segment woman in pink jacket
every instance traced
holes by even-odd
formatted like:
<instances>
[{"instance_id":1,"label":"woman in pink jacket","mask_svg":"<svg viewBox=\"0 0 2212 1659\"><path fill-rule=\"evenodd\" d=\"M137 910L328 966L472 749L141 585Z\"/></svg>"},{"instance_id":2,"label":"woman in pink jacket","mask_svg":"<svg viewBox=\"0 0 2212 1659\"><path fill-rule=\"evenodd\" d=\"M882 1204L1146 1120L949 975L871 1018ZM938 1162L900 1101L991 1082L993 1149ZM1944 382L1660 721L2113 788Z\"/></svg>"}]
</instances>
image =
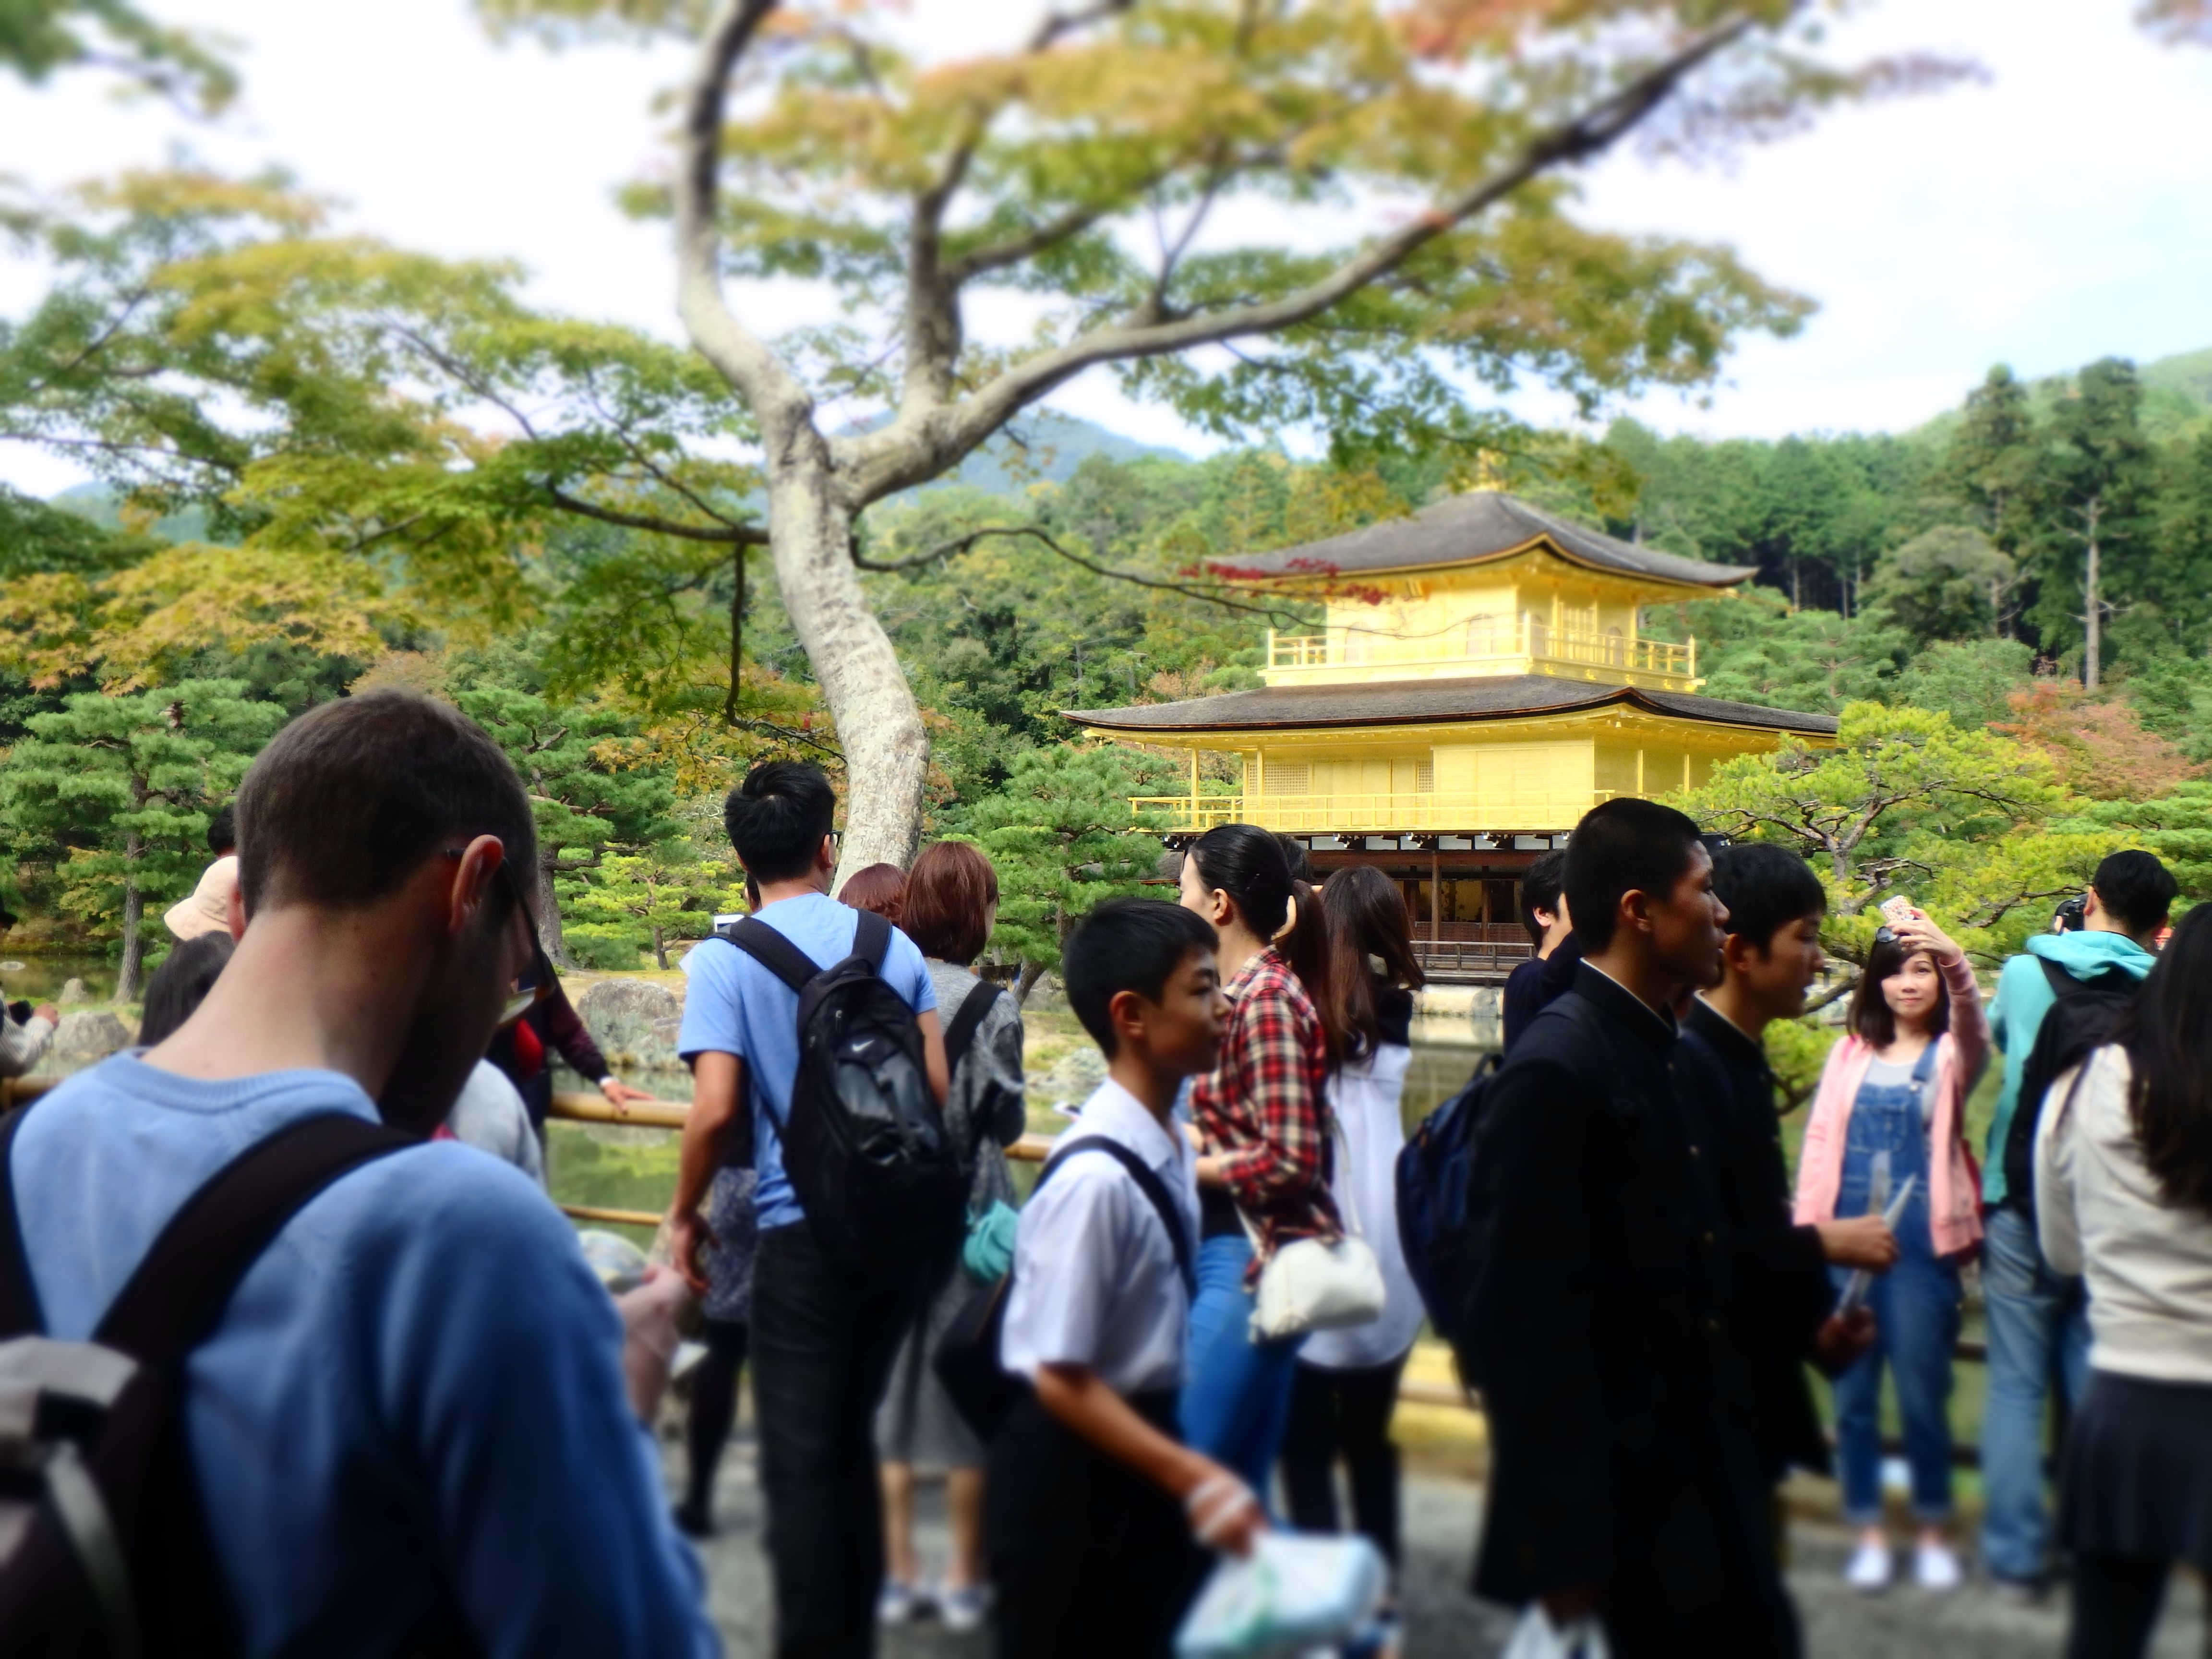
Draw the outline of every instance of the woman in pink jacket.
<instances>
[{"instance_id":1,"label":"woman in pink jacket","mask_svg":"<svg viewBox=\"0 0 2212 1659\"><path fill-rule=\"evenodd\" d=\"M1830 1052L1808 1121L1798 1173L1795 1219L1801 1226L1880 1211L1884 1185L1893 1195L1913 1178L1912 1194L1895 1227L1899 1261L1868 1297L1878 1326L1875 1344L1834 1382L1844 1515L1862 1534L1845 1575L1852 1587L1870 1593L1887 1589L1893 1570L1882 1524L1879 1405L1883 1364L1890 1368L1904 1428L1914 1516L1921 1527L1914 1564L1918 1584L1938 1593L1957 1588L1961 1571L1945 1534L1952 1508L1952 1442L1947 1412L1960 1316L1960 1261L1979 1241L1978 1180L1963 1137L1964 1105L1985 1063L1990 1042L1978 985L1960 947L1920 912L1879 933L1850 1011L1849 1032Z\"/></svg>"}]
</instances>

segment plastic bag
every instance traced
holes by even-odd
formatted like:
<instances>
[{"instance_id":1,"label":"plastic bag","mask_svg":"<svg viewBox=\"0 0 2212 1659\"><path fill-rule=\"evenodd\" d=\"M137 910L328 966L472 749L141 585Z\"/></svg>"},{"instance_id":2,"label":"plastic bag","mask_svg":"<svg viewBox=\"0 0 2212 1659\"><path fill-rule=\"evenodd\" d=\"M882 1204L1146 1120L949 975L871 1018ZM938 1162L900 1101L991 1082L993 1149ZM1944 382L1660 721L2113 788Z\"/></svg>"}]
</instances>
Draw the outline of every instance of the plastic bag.
<instances>
[{"instance_id":1,"label":"plastic bag","mask_svg":"<svg viewBox=\"0 0 2212 1659\"><path fill-rule=\"evenodd\" d=\"M1609 1651L1600 1620L1589 1614L1565 1626L1555 1626L1540 1603L1532 1603L1526 1610L1500 1655L1500 1659L1609 1659Z\"/></svg>"},{"instance_id":2,"label":"plastic bag","mask_svg":"<svg viewBox=\"0 0 2212 1659\"><path fill-rule=\"evenodd\" d=\"M1380 1552L1364 1537L1316 1536L1272 1531L1260 1535L1249 1559L1225 1558L1218 1564L1188 1614L1176 1640L1176 1659L1291 1659L1317 1648L1332 1649L1364 1635L1375 1621L1388 1577Z\"/></svg>"}]
</instances>

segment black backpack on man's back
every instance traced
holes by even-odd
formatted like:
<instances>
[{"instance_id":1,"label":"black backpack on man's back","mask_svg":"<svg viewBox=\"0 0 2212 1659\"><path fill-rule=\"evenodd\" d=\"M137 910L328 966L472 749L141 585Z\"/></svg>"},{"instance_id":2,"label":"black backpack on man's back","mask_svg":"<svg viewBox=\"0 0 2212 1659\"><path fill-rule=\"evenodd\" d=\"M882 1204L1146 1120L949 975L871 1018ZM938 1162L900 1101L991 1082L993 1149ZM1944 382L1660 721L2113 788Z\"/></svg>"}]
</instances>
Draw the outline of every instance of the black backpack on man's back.
<instances>
[{"instance_id":1,"label":"black backpack on man's back","mask_svg":"<svg viewBox=\"0 0 2212 1659\"><path fill-rule=\"evenodd\" d=\"M777 929L751 916L720 936L776 975L798 995L799 1063L781 1138L785 1165L817 1243L832 1260L848 1263L936 1253L954 1247L965 1225L967 1177L931 1086L915 1013L879 973L894 930L880 915L859 910L852 954L828 969L820 968Z\"/></svg>"},{"instance_id":2,"label":"black backpack on man's back","mask_svg":"<svg viewBox=\"0 0 2212 1659\"><path fill-rule=\"evenodd\" d=\"M2034 1146L2045 1096L2053 1082L2108 1038L2119 1013L2134 1003L2140 988L2140 979L2117 964L2088 980L2077 979L2048 958L2037 959L2057 1000L2044 1017L2026 1060L2002 1157L2008 1200L2030 1216L2034 1209Z\"/></svg>"},{"instance_id":3,"label":"black backpack on man's back","mask_svg":"<svg viewBox=\"0 0 2212 1659\"><path fill-rule=\"evenodd\" d=\"M238 1649L235 1613L227 1601L191 1464L185 1418L185 1367L192 1351L214 1333L239 1282L284 1224L331 1182L367 1162L421 1141L394 1128L338 1113L292 1125L239 1154L188 1200L167 1223L88 1340L62 1341L46 1334L17 1218L7 1156L28 1108L0 1128L0 1652L13 1659L175 1655L209 1659ZM465 1650L465 1632L441 1632L435 1651Z\"/></svg>"}]
</instances>

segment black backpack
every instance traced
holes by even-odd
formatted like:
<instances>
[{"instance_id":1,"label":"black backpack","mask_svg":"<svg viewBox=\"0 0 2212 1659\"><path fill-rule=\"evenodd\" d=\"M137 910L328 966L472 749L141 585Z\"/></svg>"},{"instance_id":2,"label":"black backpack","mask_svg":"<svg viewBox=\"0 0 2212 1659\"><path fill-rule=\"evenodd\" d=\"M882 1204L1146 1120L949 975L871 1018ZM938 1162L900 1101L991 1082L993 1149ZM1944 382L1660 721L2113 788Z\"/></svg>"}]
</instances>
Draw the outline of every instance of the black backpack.
<instances>
[{"instance_id":1,"label":"black backpack","mask_svg":"<svg viewBox=\"0 0 2212 1659\"><path fill-rule=\"evenodd\" d=\"M214 1331L238 1283L283 1225L317 1194L352 1169L420 1141L386 1125L342 1115L315 1117L282 1131L238 1155L187 1200L164 1228L88 1341L48 1339L27 1260L6 1161L25 1111L0 1129L0 1651L13 1659L166 1654L215 1656L238 1650L235 1618L223 1591L190 1456L184 1413L186 1360Z\"/></svg>"},{"instance_id":2,"label":"black backpack","mask_svg":"<svg viewBox=\"0 0 2212 1659\"><path fill-rule=\"evenodd\" d=\"M1502 1057L1493 1053L1479 1062L1470 1083L1430 1114L1408 1138L1395 1163L1395 1179L1398 1224L1405 1262L1436 1331L1457 1345L1478 1264L1476 1224L1471 1212L1476 1139ZM1474 1376L1471 1355L1459 1354L1462 1375L1472 1385Z\"/></svg>"},{"instance_id":3,"label":"black backpack","mask_svg":"<svg viewBox=\"0 0 2212 1659\"><path fill-rule=\"evenodd\" d=\"M2008 1200L2029 1216L2033 1213L2035 1139L2044 1098L2052 1082L2107 1039L2120 1012L2134 1003L2142 981L2124 968L2113 965L2089 980L2078 980L2051 960L2037 958L2057 1000L2044 1017L2026 1060L2004 1146L2000 1150Z\"/></svg>"},{"instance_id":4,"label":"black backpack","mask_svg":"<svg viewBox=\"0 0 2212 1659\"><path fill-rule=\"evenodd\" d=\"M921 1036L912 1008L879 975L893 929L874 912L859 911L852 955L827 969L820 968L783 934L754 917L744 918L722 937L775 975L798 996L799 1062L786 1121L780 1126L785 1166L817 1242L831 1260L847 1264L939 1254L957 1245L965 1226L967 1178L929 1081Z\"/></svg>"},{"instance_id":5,"label":"black backpack","mask_svg":"<svg viewBox=\"0 0 2212 1659\"><path fill-rule=\"evenodd\" d=\"M995 1434L1028 1384L1005 1370L1000 1362L1000 1341L1013 1276L1011 1272L977 1291L957 1315L932 1358L933 1367L957 1411L979 1437L987 1440ZM1193 1245L1166 1186L1137 1153L1118 1142L1099 1136L1085 1136L1048 1159L1030 1194L1032 1200L1059 1169L1073 1158L1094 1152L1112 1157L1127 1172L1154 1209L1169 1237L1188 1297L1196 1298L1196 1280Z\"/></svg>"}]
</instances>

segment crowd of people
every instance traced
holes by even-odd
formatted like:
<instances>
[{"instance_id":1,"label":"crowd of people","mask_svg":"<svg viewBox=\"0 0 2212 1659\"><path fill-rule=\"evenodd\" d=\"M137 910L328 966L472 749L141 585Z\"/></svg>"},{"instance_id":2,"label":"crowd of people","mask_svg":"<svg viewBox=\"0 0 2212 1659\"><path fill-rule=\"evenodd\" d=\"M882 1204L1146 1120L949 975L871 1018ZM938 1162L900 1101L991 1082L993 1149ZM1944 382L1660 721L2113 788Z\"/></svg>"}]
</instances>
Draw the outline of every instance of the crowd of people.
<instances>
[{"instance_id":1,"label":"crowd of people","mask_svg":"<svg viewBox=\"0 0 2212 1659\"><path fill-rule=\"evenodd\" d=\"M1401 1554L1394 1406L1424 1324L1449 1341L1489 1419L1491 1467L1474 1587L1566 1632L1595 1621L1617 1656L1796 1653L1777 1488L1792 1468L1838 1474L1856 1589L1890 1585L1881 1411L1886 1379L1904 1432L1915 1582L1942 1594L1966 1574L1953 1527L1951 1381L1969 1262L1978 1260L1990 1335L1981 1565L2015 1595L2071 1571L2075 1656L2143 1652L2173 1564L2212 1561L2212 917L2191 912L2161 949L2176 884L2148 853L2107 858L2065 930L2006 964L1989 1012L1961 947L1909 901L1887 905L1808 1109L1793 1176L1765 1038L1828 980L1824 886L1794 852L1711 838L1672 808L1625 798L1596 807L1522 881L1533 955L1506 987L1504 1062L1469 1085L1474 1131L1454 1306L1424 1307L1396 1224L1403 1098L1422 964L1400 887L1364 866L1314 879L1304 848L1250 824L1218 825L1184 849L1175 898L1103 902L1064 942L1065 994L1106 1067L1021 1202L1006 1154L1027 1127L1022 1010L982 972L1000 897L989 860L960 842L836 879L835 790L811 765L764 763L730 793L724 821L752 895L749 916L690 951L678 1048L695 1079L665 1237L673 1267L611 1298L544 1192L550 1051L625 1103L538 940L530 804L498 749L447 705L379 690L302 715L255 761L148 997L139 1042L16 1113L0 1143L0 1333L130 1348L133 1310L210 1216L266 1210L174 1360L180 1442L194 1502L120 1503L117 1553L138 1619L252 1653L716 1651L691 1539L714 1532L716 1475L750 1366L779 1655L869 1655L879 1628L932 1613L1010 1656L1164 1654L1217 1553L1243 1554L1273 1526L1364 1535L1395 1569ZM0 1553L0 1635L118 1616L112 1575L28 1596L26 1553ZM696 1338L679 1495L666 1502L652 1437L681 1319ZM1349 1318L1287 1318L1274 1291L1293 1259L1380 1285ZM915 1541L921 1474L945 1475L950 1551L933 1573ZM2006 1073L1985 1160L1977 1166L1966 1107L1993 1053ZM55 1024L41 1008L0 1027L0 1069L20 1070ZM2043 1467L2052 1379L2069 1413L2054 1527ZM132 1468L94 1446L94 1475L124 1493ZM1832 1389L1833 1454L1808 1376Z\"/></svg>"}]
</instances>

